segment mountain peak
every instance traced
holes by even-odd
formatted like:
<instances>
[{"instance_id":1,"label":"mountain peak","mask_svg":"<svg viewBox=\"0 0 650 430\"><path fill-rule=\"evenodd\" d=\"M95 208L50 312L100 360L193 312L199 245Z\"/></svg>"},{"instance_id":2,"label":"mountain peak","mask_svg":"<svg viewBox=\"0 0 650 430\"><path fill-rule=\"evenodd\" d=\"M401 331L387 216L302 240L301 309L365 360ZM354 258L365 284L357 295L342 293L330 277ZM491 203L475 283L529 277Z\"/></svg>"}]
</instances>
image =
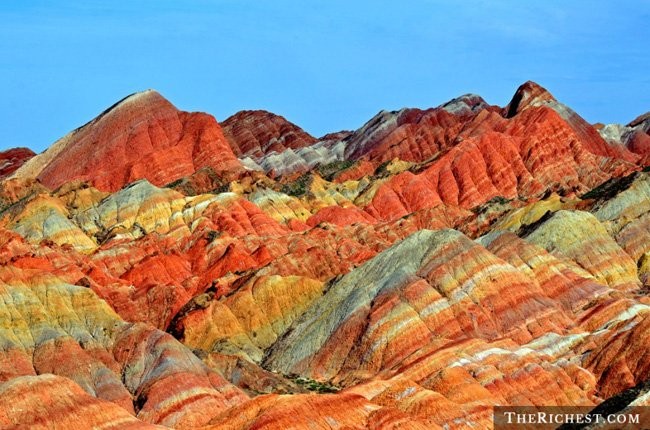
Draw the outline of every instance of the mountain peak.
<instances>
[{"instance_id":1,"label":"mountain peak","mask_svg":"<svg viewBox=\"0 0 650 430\"><path fill-rule=\"evenodd\" d=\"M556 101L555 99L549 91L540 85L532 81L528 81L518 87L510 102L504 109L506 118L510 118L529 107L541 105Z\"/></svg>"},{"instance_id":2,"label":"mountain peak","mask_svg":"<svg viewBox=\"0 0 650 430\"><path fill-rule=\"evenodd\" d=\"M147 90L129 95L119 100L90 121L57 141L43 153L31 159L15 172L14 176L36 178L46 186L52 189L72 180L90 181L96 188L106 191L116 191L129 182L144 178L159 186L193 173L199 168L210 166L216 171L236 170L241 167L223 135L220 126L212 116L202 113L182 112L155 90Z\"/></svg>"},{"instance_id":3,"label":"mountain peak","mask_svg":"<svg viewBox=\"0 0 650 430\"><path fill-rule=\"evenodd\" d=\"M457 114L473 113L489 106L482 97L476 94L466 94L453 99L439 106L450 113Z\"/></svg>"},{"instance_id":4,"label":"mountain peak","mask_svg":"<svg viewBox=\"0 0 650 430\"><path fill-rule=\"evenodd\" d=\"M99 117L118 108L134 103L149 103L157 101L163 101L169 103L171 103L156 90L150 89L145 90L141 91L130 94L124 97L113 104L103 111L98 117Z\"/></svg>"},{"instance_id":5,"label":"mountain peak","mask_svg":"<svg viewBox=\"0 0 650 430\"><path fill-rule=\"evenodd\" d=\"M222 124L224 134L228 140L234 153L240 156L248 156L258 159L272 152L280 153L287 149L296 149L311 145L316 142L315 138L282 116L263 110L244 110L236 113L225 120Z\"/></svg>"},{"instance_id":6,"label":"mountain peak","mask_svg":"<svg viewBox=\"0 0 650 430\"><path fill-rule=\"evenodd\" d=\"M149 88L144 90L135 92L130 94L126 96L115 104L115 105L119 104L123 102L139 100L148 99L154 99L161 98L165 99L159 92L154 89Z\"/></svg>"}]
</instances>

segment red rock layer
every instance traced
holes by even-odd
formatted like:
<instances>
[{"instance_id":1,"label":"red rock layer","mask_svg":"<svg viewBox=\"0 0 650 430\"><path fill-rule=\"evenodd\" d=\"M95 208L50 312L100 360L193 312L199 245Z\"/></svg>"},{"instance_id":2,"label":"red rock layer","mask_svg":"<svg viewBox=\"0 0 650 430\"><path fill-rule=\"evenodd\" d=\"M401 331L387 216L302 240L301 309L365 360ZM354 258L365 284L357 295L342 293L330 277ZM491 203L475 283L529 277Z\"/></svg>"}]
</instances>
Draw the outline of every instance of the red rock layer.
<instances>
[{"instance_id":1,"label":"red rock layer","mask_svg":"<svg viewBox=\"0 0 650 430\"><path fill-rule=\"evenodd\" d=\"M623 146L615 145L609 145L600 135L596 129L568 107L556 101L552 95L544 88L532 81L528 81L519 87L509 104L503 110L504 116L510 119L528 108L535 107L546 106L556 111L567 123L572 128L578 139L588 151L598 155L622 159L627 161L634 162L639 159Z\"/></svg>"},{"instance_id":2,"label":"red rock layer","mask_svg":"<svg viewBox=\"0 0 650 430\"><path fill-rule=\"evenodd\" d=\"M0 152L0 180L10 175L31 158L36 155L33 151L27 148L15 148Z\"/></svg>"},{"instance_id":3,"label":"red rock layer","mask_svg":"<svg viewBox=\"0 0 650 430\"><path fill-rule=\"evenodd\" d=\"M528 242L511 233L503 233L490 240L484 240L487 249L499 257L505 260L519 270L534 278L545 295L552 299L557 300L566 311L572 312L586 305L590 299L606 292L607 288L591 279L586 278L574 272L570 266L550 254L544 249Z\"/></svg>"},{"instance_id":4,"label":"red rock layer","mask_svg":"<svg viewBox=\"0 0 650 430\"><path fill-rule=\"evenodd\" d=\"M212 116L202 113L190 113L178 111L174 106L153 90L127 97L92 121L55 143L48 151L34 158L16 174L21 175L34 175L45 185L53 189L71 180L85 180L104 191L115 191L134 180L145 178L155 185L162 185L193 173L200 168L209 166L218 172L230 172L239 170L241 166L223 135L220 127Z\"/></svg>"},{"instance_id":5,"label":"red rock layer","mask_svg":"<svg viewBox=\"0 0 650 430\"><path fill-rule=\"evenodd\" d=\"M650 152L650 136L648 133L644 133L640 130L635 130L629 137L627 144L627 148L631 151L635 153L643 156L647 156Z\"/></svg>"},{"instance_id":6,"label":"red rock layer","mask_svg":"<svg viewBox=\"0 0 650 430\"><path fill-rule=\"evenodd\" d=\"M394 176L379 188L366 210L376 218L386 220L398 218L411 212L440 204L472 208L498 196L513 199L520 196L525 198L536 197L549 190L557 191L565 195L586 192L614 175L619 176L636 169L633 164L595 154L567 122L554 110L545 106L528 108L511 119L505 119L490 110L483 110L466 125L459 138L460 142L443 153L420 173L405 172Z\"/></svg>"},{"instance_id":7,"label":"red rock layer","mask_svg":"<svg viewBox=\"0 0 650 430\"><path fill-rule=\"evenodd\" d=\"M106 423L128 413L146 422L181 428L192 428L205 423L212 417L204 412L209 409L214 414L247 399L246 395L201 363L199 359L170 335L143 324L129 324L123 321L87 287L70 285L51 273L57 271L56 263L46 259L27 257L0 268L0 295L3 305L0 309L0 335L4 346L0 356L0 382L9 381L7 387L17 378L51 374L67 381L60 388L61 400L51 400L47 386L32 393L33 397L23 395L27 404L37 402L38 396L43 396L46 412L39 418L51 426L81 413L88 406L89 419L99 419L93 409L105 409L116 413L104 417ZM19 417L26 412L1 408L0 419L12 420L15 412L18 419L28 422L29 416ZM103 408L99 402L75 400L81 390L110 404ZM18 252L22 245L4 236L3 251L13 248ZM43 379L35 378L26 381L40 385ZM3 412L12 412L4 418ZM79 405L73 408L70 401ZM76 383L77 389L69 388Z\"/></svg>"},{"instance_id":8,"label":"red rock layer","mask_svg":"<svg viewBox=\"0 0 650 430\"><path fill-rule=\"evenodd\" d=\"M641 164L645 166L650 164L650 112L640 116L628 124L628 127L632 128L632 130L626 137L625 145L632 152L640 155L642 158Z\"/></svg>"},{"instance_id":9,"label":"red rock layer","mask_svg":"<svg viewBox=\"0 0 650 430\"><path fill-rule=\"evenodd\" d=\"M51 375L23 376L0 385L0 427L8 429L28 428L34 430L41 430L53 428L96 428L122 430L138 430L163 429L164 427L149 424L137 419L130 413L119 406L109 401L99 399L87 393L71 380L62 377Z\"/></svg>"},{"instance_id":10,"label":"red rock layer","mask_svg":"<svg viewBox=\"0 0 650 430\"><path fill-rule=\"evenodd\" d=\"M234 408L214 419L212 424L204 430L257 429L279 430L293 428L299 429L322 428L343 428L353 430L394 430L398 429L413 430L435 430L441 427L428 425L417 421L396 409L373 404L360 395L343 393L336 395L305 395L283 396L271 395L259 397L239 408Z\"/></svg>"},{"instance_id":11,"label":"red rock layer","mask_svg":"<svg viewBox=\"0 0 650 430\"><path fill-rule=\"evenodd\" d=\"M346 158L354 160L362 158L373 161L377 165L395 158L407 161L423 162L433 157L443 150L453 145L458 135L467 121L484 109L494 111L499 108L489 106L478 96L469 95L453 100L438 108L426 110L414 109L406 109L396 112L382 111L361 128L347 138Z\"/></svg>"},{"instance_id":12,"label":"red rock layer","mask_svg":"<svg viewBox=\"0 0 650 430\"><path fill-rule=\"evenodd\" d=\"M330 206L321 209L314 215L307 220L307 224L312 228L322 222L325 222L341 226L352 224L359 222L373 224L375 221L368 213L361 210L354 206L350 207Z\"/></svg>"},{"instance_id":13,"label":"red rock layer","mask_svg":"<svg viewBox=\"0 0 650 430\"><path fill-rule=\"evenodd\" d=\"M588 350L584 356L584 366L593 372L598 379L599 393L603 398L610 397L647 379L650 372L650 356L647 352L650 341L650 316L648 312L650 308L646 307L639 315L631 315L632 319L623 318L613 321L599 337L596 342L588 344L594 350Z\"/></svg>"},{"instance_id":14,"label":"red rock layer","mask_svg":"<svg viewBox=\"0 0 650 430\"><path fill-rule=\"evenodd\" d=\"M259 158L272 152L280 153L287 149L296 149L312 145L317 140L297 126L288 121L284 117L265 111L258 110L254 111L240 111L222 122L223 131L237 157L250 156L254 158Z\"/></svg>"},{"instance_id":15,"label":"red rock layer","mask_svg":"<svg viewBox=\"0 0 650 430\"><path fill-rule=\"evenodd\" d=\"M376 170L376 166L370 162L366 160L361 160L349 168L344 170L339 173L333 178L334 182L338 182L341 183L350 180L357 180L362 178L365 176L369 176L373 174Z\"/></svg>"},{"instance_id":16,"label":"red rock layer","mask_svg":"<svg viewBox=\"0 0 650 430\"><path fill-rule=\"evenodd\" d=\"M354 133L352 132L354 131L345 130L341 130L341 131L329 133L323 136L318 139L320 141L339 141L343 140L347 138Z\"/></svg>"}]
</instances>

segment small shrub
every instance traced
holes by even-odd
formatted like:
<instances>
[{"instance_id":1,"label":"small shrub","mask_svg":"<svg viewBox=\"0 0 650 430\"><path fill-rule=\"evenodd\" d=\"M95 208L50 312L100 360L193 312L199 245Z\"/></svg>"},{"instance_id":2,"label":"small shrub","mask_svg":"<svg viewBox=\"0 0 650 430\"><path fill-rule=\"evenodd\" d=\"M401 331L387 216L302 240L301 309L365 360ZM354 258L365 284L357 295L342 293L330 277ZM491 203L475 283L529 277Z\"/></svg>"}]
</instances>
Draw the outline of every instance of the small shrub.
<instances>
[{"instance_id":1,"label":"small shrub","mask_svg":"<svg viewBox=\"0 0 650 430\"><path fill-rule=\"evenodd\" d=\"M283 185L280 191L285 194L296 197L300 197L306 194L307 190L312 178L309 174L304 174L294 181Z\"/></svg>"},{"instance_id":2,"label":"small shrub","mask_svg":"<svg viewBox=\"0 0 650 430\"><path fill-rule=\"evenodd\" d=\"M380 164L375 171L375 175L377 176L381 176L386 174L389 173L387 169L388 166L391 162L391 160L387 160Z\"/></svg>"},{"instance_id":3,"label":"small shrub","mask_svg":"<svg viewBox=\"0 0 650 430\"><path fill-rule=\"evenodd\" d=\"M230 191L230 183L226 183L224 184L219 186L215 188L210 192L213 194L218 194L228 192Z\"/></svg>"},{"instance_id":4,"label":"small shrub","mask_svg":"<svg viewBox=\"0 0 650 430\"><path fill-rule=\"evenodd\" d=\"M329 383L324 382L320 382L306 377L298 376L288 378L303 388L313 392L316 392L321 394L328 393L335 393L341 389Z\"/></svg>"},{"instance_id":5,"label":"small shrub","mask_svg":"<svg viewBox=\"0 0 650 430\"><path fill-rule=\"evenodd\" d=\"M611 199L619 193L629 188L634 181L638 177L638 173L633 173L627 176L618 178L612 178L586 193L581 196L581 199L586 200L586 199L603 200Z\"/></svg>"},{"instance_id":6,"label":"small shrub","mask_svg":"<svg viewBox=\"0 0 650 430\"><path fill-rule=\"evenodd\" d=\"M506 198L502 196L495 196L486 203L491 204L506 204L510 202L511 200Z\"/></svg>"},{"instance_id":7,"label":"small shrub","mask_svg":"<svg viewBox=\"0 0 650 430\"><path fill-rule=\"evenodd\" d=\"M317 170L320 176L329 181L333 179L337 173L347 169L354 165L354 161L348 160L340 160L324 165L318 166Z\"/></svg>"},{"instance_id":8,"label":"small shrub","mask_svg":"<svg viewBox=\"0 0 650 430\"><path fill-rule=\"evenodd\" d=\"M164 188L174 188L179 185L184 181L184 178L180 178L178 179L173 181L165 185Z\"/></svg>"},{"instance_id":9,"label":"small shrub","mask_svg":"<svg viewBox=\"0 0 650 430\"><path fill-rule=\"evenodd\" d=\"M208 231L206 235L206 239L208 243L212 243L215 240L220 236L220 233L217 231L212 230Z\"/></svg>"}]
</instances>

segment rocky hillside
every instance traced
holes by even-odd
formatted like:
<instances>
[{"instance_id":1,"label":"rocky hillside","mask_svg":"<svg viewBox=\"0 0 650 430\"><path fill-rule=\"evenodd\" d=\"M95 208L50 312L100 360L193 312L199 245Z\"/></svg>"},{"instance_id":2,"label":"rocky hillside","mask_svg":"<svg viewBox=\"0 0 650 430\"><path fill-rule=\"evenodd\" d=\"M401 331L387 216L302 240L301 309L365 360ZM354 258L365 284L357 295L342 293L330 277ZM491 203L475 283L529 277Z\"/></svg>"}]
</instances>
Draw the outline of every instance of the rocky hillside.
<instances>
[{"instance_id":1,"label":"rocky hillside","mask_svg":"<svg viewBox=\"0 0 650 430\"><path fill-rule=\"evenodd\" d=\"M0 428L357 429L442 429L491 428L494 405L567 405L596 406L650 380L650 121L647 113L625 125L591 125L539 85L527 81L504 107L490 105L477 95L465 95L433 108L380 112L357 130L336 132L317 139L283 117L265 111L243 111L219 123L209 114L182 112L153 90L129 96L37 155L24 148L0 152ZM640 394L629 402L647 405L647 396Z\"/></svg>"}]
</instances>

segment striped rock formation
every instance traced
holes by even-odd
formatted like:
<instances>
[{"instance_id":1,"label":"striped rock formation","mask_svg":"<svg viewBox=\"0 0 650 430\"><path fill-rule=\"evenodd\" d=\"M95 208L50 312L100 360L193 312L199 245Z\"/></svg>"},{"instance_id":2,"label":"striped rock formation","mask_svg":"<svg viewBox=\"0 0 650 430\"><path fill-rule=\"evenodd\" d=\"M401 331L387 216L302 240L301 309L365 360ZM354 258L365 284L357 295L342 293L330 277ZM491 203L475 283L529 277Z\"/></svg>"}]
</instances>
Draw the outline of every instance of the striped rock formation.
<instances>
[{"instance_id":1,"label":"striped rock formation","mask_svg":"<svg viewBox=\"0 0 650 430\"><path fill-rule=\"evenodd\" d=\"M10 175L36 154L28 148L15 148L0 152L0 179L4 178Z\"/></svg>"},{"instance_id":2,"label":"striped rock formation","mask_svg":"<svg viewBox=\"0 0 650 430\"><path fill-rule=\"evenodd\" d=\"M434 149L434 154L419 156L415 160L422 162L425 157L434 157L433 161L424 164L417 172L407 171L392 177L376 191L372 201L365 209L372 215L385 220L397 218L419 209L443 203L471 209L495 197L514 198L537 198L549 191L555 191L564 195L580 194L588 191L611 177L632 172L639 157L623 147L608 145L593 128L572 111L554 100L546 90L532 83L526 83L520 88L504 111L505 117L492 109L484 108L465 121L451 144L439 138L426 146ZM390 129L392 122L386 119L386 124L376 127ZM448 115L444 108L439 108L440 114ZM403 126L392 132L397 133Z\"/></svg>"},{"instance_id":3,"label":"striped rock formation","mask_svg":"<svg viewBox=\"0 0 650 430\"><path fill-rule=\"evenodd\" d=\"M269 112L259 111L241 111L223 121L222 125L224 133L237 156L249 156L258 159L272 152L280 153L288 149L297 149L315 144L316 139L282 117Z\"/></svg>"},{"instance_id":4,"label":"striped rock formation","mask_svg":"<svg viewBox=\"0 0 650 430\"><path fill-rule=\"evenodd\" d=\"M492 106L476 95L463 96L434 108L382 111L356 131L332 133L317 140L283 118L264 111L242 111L220 125L208 114L181 112L153 90L130 96L37 156L22 150L1 153L0 187L0 428L95 428L312 429L446 429L491 428L494 405L609 405L621 397L640 404L648 403L643 384L650 379L650 297L650 174L645 149L646 115L619 129L590 125L538 84L528 82L521 86L506 107Z\"/></svg>"},{"instance_id":5,"label":"striped rock formation","mask_svg":"<svg viewBox=\"0 0 650 430\"><path fill-rule=\"evenodd\" d=\"M649 112L638 117L625 126L618 124L611 124L599 126L598 131L605 140L615 145L623 145L630 151L641 156L645 163L648 164L650 153L650 112Z\"/></svg>"},{"instance_id":6,"label":"striped rock formation","mask_svg":"<svg viewBox=\"0 0 650 430\"><path fill-rule=\"evenodd\" d=\"M13 174L14 177L35 178L52 189L72 180L90 181L96 187L105 191L115 191L134 180L145 178L158 185L162 185L192 173L201 167L209 166L220 172L238 171L242 166L233 153L218 124L212 116L202 113L181 112L155 91L149 90L128 96L109 108L93 120L54 143L47 151L32 158Z\"/></svg>"},{"instance_id":7,"label":"striped rock formation","mask_svg":"<svg viewBox=\"0 0 650 430\"><path fill-rule=\"evenodd\" d=\"M263 171L273 177L308 171L318 165L329 165L343 160L345 145L342 141L350 133L342 132L329 134L317 140L299 127L282 117L266 111L241 111L228 118L222 123L225 136L229 141L234 152L241 160L244 166L250 169Z\"/></svg>"},{"instance_id":8,"label":"striped rock formation","mask_svg":"<svg viewBox=\"0 0 650 430\"><path fill-rule=\"evenodd\" d=\"M128 429L163 429L167 427L152 425L136 419L133 415L113 402L102 400L89 394L69 379L49 374L37 376L25 376L17 377L0 385L0 427L5 428L19 428L42 429L52 428L54 423L59 428L85 428ZM38 397L32 394L39 393ZM48 417L47 421L42 417Z\"/></svg>"},{"instance_id":9,"label":"striped rock formation","mask_svg":"<svg viewBox=\"0 0 650 430\"><path fill-rule=\"evenodd\" d=\"M134 416L143 421L177 427L190 427L203 424L210 419L201 412L207 407L214 413L246 400L247 396L204 365L189 350L167 334L149 326L124 322L107 304L87 288L67 284L37 263L25 262L19 265L5 266L0 271L0 293L3 305L0 311L0 337L3 347L0 362L0 378L4 383L0 389L7 397L4 402L15 396L28 406L37 399L25 398L25 390L48 401L44 404L36 404L35 410L46 410L40 421L47 417L59 426L77 416L84 422L107 423L113 420L136 423ZM5 423L24 425L25 410L15 406L3 410ZM80 410L69 410L71 403L79 405Z\"/></svg>"}]
</instances>

